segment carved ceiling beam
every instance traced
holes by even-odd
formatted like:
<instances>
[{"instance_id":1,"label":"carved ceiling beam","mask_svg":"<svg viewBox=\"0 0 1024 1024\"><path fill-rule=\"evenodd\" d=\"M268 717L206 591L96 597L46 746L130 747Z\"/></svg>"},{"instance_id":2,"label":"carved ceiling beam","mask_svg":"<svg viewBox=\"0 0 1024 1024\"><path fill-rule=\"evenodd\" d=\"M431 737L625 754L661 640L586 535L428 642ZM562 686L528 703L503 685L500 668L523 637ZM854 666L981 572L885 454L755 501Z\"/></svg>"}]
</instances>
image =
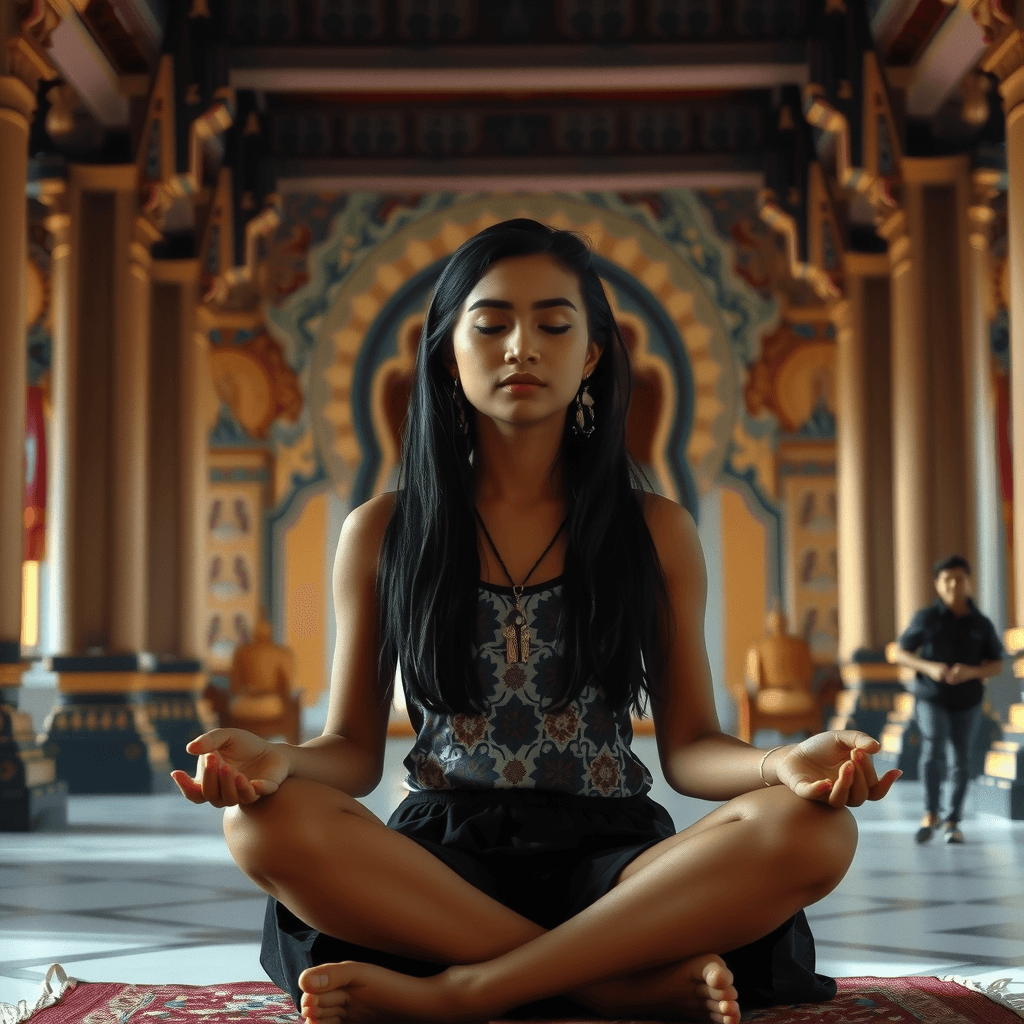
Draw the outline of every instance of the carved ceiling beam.
<instances>
[{"instance_id":1,"label":"carved ceiling beam","mask_svg":"<svg viewBox=\"0 0 1024 1024\"><path fill-rule=\"evenodd\" d=\"M260 304L263 296L259 287L260 240L272 235L281 223L281 200L277 192L266 196L264 209L245 225L245 257L242 265L229 268L217 276L205 301L212 307L238 308L243 307L251 309Z\"/></svg>"},{"instance_id":2,"label":"carved ceiling beam","mask_svg":"<svg viewBox=\"0 0 1024 1024\"><path fill-rule=\"evenodd\" d=\"M7 52L8 73L20 79L34 94L40 80L49 80L61 77L49 56L53 31L58 27L67 8L67 0L35 0L30 4L18 4L17 33L7 39Z\"/></svg>"},{"instance_id":3,"label":"carved ceiling beam","mask_svg":"<svg viewBox=\"0 0 1024 1024\"><path fill-rule=\"evenodd\" d=\"M788 268L790 275L794 280L805 281L812 287L816 295L824 302L832 302L840 298L841 292L827 272L812 263L800 260L799 228L795 218L780 207L773 199L772 194L766 191L759 196L759 214L761 219L774 231L782 237L785 247Z\"/></svg>"},{"instance_id":4,"label":"carved ceiling beam","mask_svg":"<svg viewBox=\"0 0 1024 1024\"><path fill-rule=\"evenodd\" d=\"M161 60L150 96L149 105L136 159L144 192L143 202L147 215L156 222L160 222L172 204L178 199L195 197L203 185L204 148L211 139L227 130L233 124L235 111L235 94L233 89L225 87L214 92L214 101L208 109L192 121L189 129L187 162L184 171L176 171L175 136L176 109L174 87L174 60L166 54ZM155 168L155 176L149 173Z\"/></svg>"},{"instance_id":5,"label":"carved ceiling beam","mask_svg":"<svg viewBox=\"0 0 1024 1024\"><path fill-rule=\"evenodd\" d=\"M826 100L823 88L813 83L805 88L805 119L813 126L831 135L835 144L836 175L840 185L845 189L862 194L880 219L896 209L897 203L890 194L884 180L866 169L854 166L851 157L851 127L846 117Z\"/></svg>"}]
</instances>

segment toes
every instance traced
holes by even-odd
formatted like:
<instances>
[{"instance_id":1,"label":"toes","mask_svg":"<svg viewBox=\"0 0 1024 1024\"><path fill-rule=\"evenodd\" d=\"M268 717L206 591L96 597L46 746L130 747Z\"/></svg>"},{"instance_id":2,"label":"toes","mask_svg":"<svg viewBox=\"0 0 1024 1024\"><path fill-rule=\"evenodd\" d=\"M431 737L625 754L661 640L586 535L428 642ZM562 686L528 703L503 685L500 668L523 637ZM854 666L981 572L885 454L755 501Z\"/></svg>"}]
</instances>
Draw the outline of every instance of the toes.
<instances>
[{"instance_id":1,"label":"toes","mask_svg":"<svg viewBox=\"0 0 1024 1024\"><path fill-rule=\"evenodd\" d=\"M326 991L324 994L314 995L307 993L303 994L301 1004L303 1008L309 1007L317 1012L321 1017L349 1005L350 997L345 988Z\"/></svg>"},{"instance_id":2,"label":"toes","mask_svg":"<svg viewBox=\"0 0 1024 1024\"><path fill-rule=\"evenodd\" d=\"M352 969L355 964L351 961L345 961L340 963L324 964L307 969L300 974L298 981L300 989L304 992L321 998L329 992L344 988L352 980Z\"/></svg>"}]
</instances>

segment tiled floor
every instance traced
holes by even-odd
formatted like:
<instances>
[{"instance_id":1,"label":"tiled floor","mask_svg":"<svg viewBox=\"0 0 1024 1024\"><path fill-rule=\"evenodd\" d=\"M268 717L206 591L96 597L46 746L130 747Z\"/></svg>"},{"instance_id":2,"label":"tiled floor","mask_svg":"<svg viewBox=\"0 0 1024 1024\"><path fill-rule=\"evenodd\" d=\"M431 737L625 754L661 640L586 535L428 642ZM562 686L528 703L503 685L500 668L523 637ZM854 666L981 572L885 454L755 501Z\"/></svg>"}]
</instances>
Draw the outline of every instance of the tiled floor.
<instances>
[{"instance_id":1,"label":"tiled floor","mask_svg":"<svg viewBox=\"0 0 1024 1024\"><path fill-rule=\"evenodd\" d=\"M231 861L220 834L220 812L173 796L73 797L67 833L0 834L0 1001L35 1000L47 964L60 961L71 975L88 981L188 982L193 984L262 979L257 950L265 898ZM837 975L955 974L963 976L1024 977L1024 824L973 815L968 797L964 847L951 847L936 841L918 848L912 838L920 812L920 784L900 783L885 801L856 810L862 839L852 869L835 893L809 909L821 971ZM409 742L390 741L385 781L365 803L384 817L400 797L400 761ZM693 821L710 806L676 796L659 780L652 795L669 808L679 828ZM638 738L635 749L653 769L658 763L651 738Z\"/></svg>"}]
</instances>

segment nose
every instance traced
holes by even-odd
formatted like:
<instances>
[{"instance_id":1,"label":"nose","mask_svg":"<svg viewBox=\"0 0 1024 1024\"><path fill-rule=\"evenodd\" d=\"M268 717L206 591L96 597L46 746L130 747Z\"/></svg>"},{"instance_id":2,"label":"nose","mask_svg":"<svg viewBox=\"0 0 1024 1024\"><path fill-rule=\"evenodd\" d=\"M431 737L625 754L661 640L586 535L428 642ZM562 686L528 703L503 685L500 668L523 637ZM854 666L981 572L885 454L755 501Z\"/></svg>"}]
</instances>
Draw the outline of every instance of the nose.
<instances>
[{"instance_id":1,"label":"nose","mask_svg":"<svg viewBox=\"0 0 1024 1024\"><path fill-rule=\"evenodd\" d=\"M517 325L508 333L504 360L506 364L536 363L539 358L539 354L532 332L527 328L521 325Z\"/></svg>"}]
</instances>

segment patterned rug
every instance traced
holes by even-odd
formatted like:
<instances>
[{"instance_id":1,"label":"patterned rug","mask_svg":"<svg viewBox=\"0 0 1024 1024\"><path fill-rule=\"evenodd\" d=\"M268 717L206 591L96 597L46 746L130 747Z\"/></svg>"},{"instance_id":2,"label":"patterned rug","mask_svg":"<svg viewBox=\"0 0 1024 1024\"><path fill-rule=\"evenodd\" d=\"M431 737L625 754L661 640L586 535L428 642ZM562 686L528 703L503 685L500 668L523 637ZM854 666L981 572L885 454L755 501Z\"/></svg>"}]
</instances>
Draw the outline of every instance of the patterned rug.
<instances>
[{"instance_id":1,"label":"patterned rug","mask_svg":"<svg viewBox=\"0 0 1024 1024\"><path fill-rule=\"evenodd\" d=\"M135 985L116 983L74 983L70 979L53 993L57 1003L34 1010L22 1003L23 1013L6 1019L20 1022L31 1018L32 1024L226 1024L243 1020L249 1024L294 1024L300 1020L287 996L270 983L250 982L208 986L160 985ZM839 993L832 1002L751 1012L743 1020L763 1024L811 1024L818 1021L839 1024L1019 1024L1024 1016L1024 1001L1018 995L1006 994L1007 985L997 982L978 992L964 984L932 977L881 978L865 977L838 979Z\"/></svg>"}]
</instances>

